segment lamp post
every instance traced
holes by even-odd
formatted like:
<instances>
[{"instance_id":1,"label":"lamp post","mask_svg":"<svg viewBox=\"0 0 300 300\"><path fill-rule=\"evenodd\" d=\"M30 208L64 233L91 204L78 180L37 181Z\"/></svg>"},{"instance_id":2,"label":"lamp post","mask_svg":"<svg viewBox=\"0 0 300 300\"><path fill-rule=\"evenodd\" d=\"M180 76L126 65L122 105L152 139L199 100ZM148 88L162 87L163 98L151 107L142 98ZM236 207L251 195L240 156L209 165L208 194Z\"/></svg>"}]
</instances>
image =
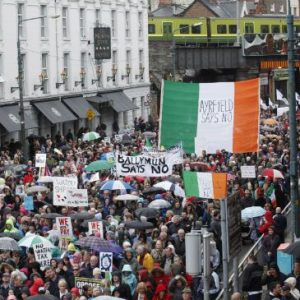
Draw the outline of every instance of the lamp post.
<instances>
[{"instance_id":1,"label":"lamp post","mask_svg":"<svg viewBox=\"0 0 300 300\"><path fill-rule=\"evenodd\" d=\"M292 225L293 235L293 240L295 236L299 238L300 236L299 222L298 217L299 213L298 184L297 156L297 135L296 112L295 85L295 74L294 51L294 18L291 12L291 7L290 0L288 0L287 30L288 32L288 79L287 94L289 102L289 135L290 157L290 195L292 206L293 218L292 216L293 227Z\"/></svg>"},{"instance_id":2,"label":"lamp post","mask_svg":"<svg viewBox=\"0 0 300 300\"><path fill-rule=\"evenodd\" d=\"M198 22L191 25L187 25L180 28L175 29L172 33L173 41L172 39L173 56L173 79L175 82L176 68L176 41L174 35L177 31L182 30L186 28L192 27L201 26L202 24L202 22Z\"/></svg>"},{"instance_id":3,"label":"lamp post","mask_svg":"<svg viewBox=\"0 0 300 300\"><path fill-rule=\"evenodd\" d=\"M23 60L21 52L20 31L20 27L22 23L33 20L46 18L48 16L39 16L37 17L30 18L24 19L19 19L18 21L17 38L17 49L18 71L18 77L19 99L19 111L21 127L20 130L20 141L22 146L23 154L25 158L27 157L26 148L26 141L25 122L24 101L23 95L24 97L23 82ZM60 17L58 16L53 16L54 19Z\"/></svg>"}]
</instances>

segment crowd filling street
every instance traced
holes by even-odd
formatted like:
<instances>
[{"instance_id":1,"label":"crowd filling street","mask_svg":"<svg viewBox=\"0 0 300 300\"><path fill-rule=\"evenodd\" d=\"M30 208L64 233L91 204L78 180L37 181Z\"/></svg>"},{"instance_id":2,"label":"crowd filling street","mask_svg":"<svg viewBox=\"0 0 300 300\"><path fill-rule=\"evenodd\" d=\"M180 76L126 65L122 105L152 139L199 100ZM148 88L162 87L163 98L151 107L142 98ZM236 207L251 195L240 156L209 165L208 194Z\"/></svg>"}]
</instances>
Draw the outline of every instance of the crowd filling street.
<instances>
[{"instance_id":1,"label":"crowd filling street","mask_svg":"<svg viewBox=\"0 0 300 300\"><path fill-rule=\"evenodd\" d=\"M277 247L285 241L287 220L282 211L289 203L289 141L287 116L276 117L271 108L261 112L260 153L230 154L221 149L214 154L203 153L199 155L183 153L183 163L174 165L172 176L162 177L118 176L114 166L114 153L135 156L145 152L152 153L170 151L157 146L158 124L152 121L144 122L141 118L135 120L135 128L121 131L114 125L114 136L107 138L104 124L98 126L94 134L84 127L74 136L71 131L65 136L58 132L54 138L30 135L27 139L29 147L28 156L21 152L22 145L12 140L1 147L0 158L0 300L11 300L41 299L80 300L91 300L103 295L136 300L203 299L204 286L202 277L192 277L186 270L186 258L185 235L195 229L205 228L213 234L210 257L211 271L209 282L209 299L215 299L222 288L222 253L220 208L219 201L184 194L182 170L227 173L228 195L239 193L242 221L242 240L246 243L255 243L263 234L261 258L250 255L244 274L241 291L232 295L232 299L242 299L246 295L248 300L263 299L300 299L300 260L296 257L297 247L294 253L294 267L290 274L285 274L277 267ZM55 205L53 199L58 197L59 190L54 190L52 177L76 178L79 191L88 190L88 206ZM255 166L256 178L242 178L240 166ZM36 167L37 154L46 154L45 167Z\"/></svg>"}]
</instances>

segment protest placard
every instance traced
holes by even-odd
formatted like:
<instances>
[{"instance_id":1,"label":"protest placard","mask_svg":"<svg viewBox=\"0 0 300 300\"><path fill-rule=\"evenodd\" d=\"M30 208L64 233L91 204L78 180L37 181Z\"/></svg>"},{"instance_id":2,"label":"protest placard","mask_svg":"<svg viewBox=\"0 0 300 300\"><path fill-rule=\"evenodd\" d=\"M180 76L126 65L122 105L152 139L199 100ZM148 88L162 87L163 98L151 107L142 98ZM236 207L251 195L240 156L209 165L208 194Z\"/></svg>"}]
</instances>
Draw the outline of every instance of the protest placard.
<instances>
[{"instance_id":1,"label":"protest placard","mask_svg":"<svg viewBox=\"0 0 300 300\"><path fill-rule=\"evenodd\" d=\"M77 206L75 205L69 205L69 192L70 190L74 191L77 190L78 183L78 179L74 176L75 177L52 177L53 183L53 204L57 206Z\"/></svg>"},{"instance_id":2,"label":"protest placard","mask_svg":"<svg viewBox=\"0 0 300 300\"><path fill-rule=\"evenodd\" d=\"M35 167L44 168L46 165L46 154L37 153L35 157Z\"/></svg>"},{"instance_id":3,"label":"protest placard","mask_svg":"<svg viewBox=\"0 0 300 300\"><path fill-rule=\"evenodd\" d=\"M101 291L102 289L102 280L100 279L96 279L81 277L75 277L75 287L79 289L80 293L82 293L82 289L85 285L89 286L93 288L94 287L98 287Z\"/></svg>"},{"instance_id":4,"label":"protest placard","mask_svg":"<svg viewBox=\"0 0 300 300\"><path fill-rule=\"evenodd\" d=\"M60 237L63 238L67 239L68 237L69 239L73 236L72 227L71 218L69 217L58 217L57 216L56 221L57 228L60 233Z\"/></svg>"},{"instance_id":5,"label":"protest placard","mask_svg":"<svg viewBox=\"0 0 300 300\"><path fill-rule=\"evenodd\" d=\"M100 257L99 261L100 267L101 272L112 272L113 262L113 254L110 252L100 252Z\"/></svg>"},{"instance_id":6,"label":"protest placard","mask_svg":"<svg viewBox=\"0 0 300 300\"><path fill-rule=\"evenodd\" d=\"M33 196L29 196L27 194L24 198L24 206L27 211L32 211L34 209L33 200Z\"/></svg>"},{"instance_id":7,"label":"protest placard","mask_svg":"<svg viewBox=\"0 0 300 300\"><path fill-rule=\"evenodd\" d=\"M52 253L51 248L47 248L44 244L45 243L38 243L33 245L33 248L36 261L39 262L41 270L43 270L47 267L50 266L50 262L52 258Z\"/></svg>"},{"instance_id":8,"label":"protest placard","mask_svg":"<svg viewBox=\"0 0 300 300\"><path fill-rule=\"evenodd\" d=\"M254 165L252 166L241 166L241 177L244 178L256 178L256 170Z\"/></svg>"},{"instance_id":9,"label":"protest placard","mask_svg":"<svg viewBox=\"0 0 300 300\"><path fill-rule=\"evenodd\" d=\"M105 143L109 143L110 145L111 141L111 138L109 137L104 137L103 142Z\"/></svg>"},{"instance_id":10,"label":"protest placard","mask_svg":"<svg viewBox=\"0 0 300 300\"><path fill-rule=\"evenodd\" d=\"M100 238L104 238L103 229L103 222L101 221L94 221L92 222L88 222L88 234L91 235L99 234L100 236Z\"/></svg>"}]
</instances>

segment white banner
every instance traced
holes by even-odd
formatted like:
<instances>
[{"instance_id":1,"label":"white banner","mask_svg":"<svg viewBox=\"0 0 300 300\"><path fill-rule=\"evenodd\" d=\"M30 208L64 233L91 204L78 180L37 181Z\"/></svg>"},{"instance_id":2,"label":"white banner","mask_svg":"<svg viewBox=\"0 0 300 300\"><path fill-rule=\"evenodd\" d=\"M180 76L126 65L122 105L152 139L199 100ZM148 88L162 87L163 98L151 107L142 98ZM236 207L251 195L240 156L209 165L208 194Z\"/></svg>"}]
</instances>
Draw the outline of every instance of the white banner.
<instances>
[{"instance_id":1,"label":"white banner","mask_svg":"<svg viewBox=\"0 0 300 300\"><path fill-rule=\"evenodd\" d=\"M46 165L46 154L42 154L38 153L37 155L36 153L35 160L35 167L44 168Z\"/></svg>"},{"instance_id":2,"label":"white banner","mask_svg":"<svg viewBox=\"0 0 300 300\"><path fill-rule=\"evenodd\" d=\"M115 161L116 163L116 171L118 176L128 176L126 175L135 176L158 177L171 175L174 164L178 163L178 153L176 152L174 153L168 153L158 154L154 156L152 155L146 154L135 156L127 156L117 153Z\"/></svg>"},{"instance_id":3,"label":"white banner","mask_svg":"<svg viewBox=\"0 0 300 300\"><path fill-rule=\"evenodd\" d=\"M100 268L101 272L112 272L113 262L113 253L109 252L100 252L100 257L99 261L100 263Z\"/></svg>"},{"instance_id":4,"label":"white banner","mask_svg":"<svg viewBox=\"0 0 300 300\"><path fill-rule=\"evenodd\" d=\"M50 266L50 262L52 258L52 253L51 248L47 248L43 243L33 244L33 248L36 261L40 263L41 270L43 270L47 267Z\"/></svg>"},{"instance_id":5,"label":"white banner","mask_svg":"<svg viewBox=\"0 0 300 300\"><path fill-rule=\"evenodd\" d=\"M78 185L78 181L77 177L52 177L53 183L53 205L62 206L71 206L66 204L69 199L68 198L67 191L72 190L76 190Z\"/></svg>"},{"instance_id":6,"label":"white banner","mask_svg":"<svg viewBox=\"0 0 300 300\"><path fill-rule=\"evenodd\" d=\"M241 166L241 177L244 178L256 178L256 171L255 166Z\"/></svg>"},{"instance_id":7,"label":"white banner","mask_svg":"<svg viewBox=\"0 0 300 300\"><path fill-rule=\"evenodd\" d=\"M99 234L101 239L104 239L103 226L103 222L101 221L95 221L91 222L88 222L88 234L90 235L94 235L98 233Z\"/></svg>"},{"instance_id":8,"label":"white banner","mask_svg":"<svg viewBox=\"0 0 300 300\"><path fill-rule=\"evenodd\" d=\"M71 218L69 217L58 217L57 216L56 221L57 228L60 233L60 237L63 238L70 238L73 236L72 227Z\"/></svg>"},{"instance_id":9,"label":"white banner","mask_svg":"<svg viewBox=\"0 0 300 300\"><path fill-rule=\"evenodd\" d=\"M88 205L88 196L87 189L74 189L72 190L68 190L64 193L64 197L56 204L54 202L54 205L62 206L77 207L87 207Z\"/></svg>"}]
</instances>

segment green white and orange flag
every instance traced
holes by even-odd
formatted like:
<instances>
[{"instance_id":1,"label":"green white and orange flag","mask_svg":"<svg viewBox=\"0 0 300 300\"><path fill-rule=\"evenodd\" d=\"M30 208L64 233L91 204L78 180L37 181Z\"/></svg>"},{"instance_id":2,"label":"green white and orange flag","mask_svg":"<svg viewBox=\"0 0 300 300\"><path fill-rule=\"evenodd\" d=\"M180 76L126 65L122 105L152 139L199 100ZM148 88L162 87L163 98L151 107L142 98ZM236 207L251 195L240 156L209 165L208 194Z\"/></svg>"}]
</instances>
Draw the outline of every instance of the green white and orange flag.
<instances>
[{"instance_id":1,"label":"green white and orange flag","mask_svg":"<svg viewBox=\"0 0 300 300\"><path fill-rule=\"evenodd\" d=\"M185 171L183 174L184 183L185 191L186 196L194 196L202 198L215 199L222 199L227 197L227 173L216 173L196 172Z\"/></svg>"},{"instance_id":2,"label":"green white and orange flag","mask_svg":"<svg viewBox=\"0 0 300 300\"><path fill-rule=\"evenodd\" d=\"M259 115L260 111L259 80L257 79L235 82L199 83L185 83L179 82L163 81L162 85L160 119L159 142L160 146L167 148L175 144L178 140L182 141L184 150L189 153L197 153L199 156L204 149L207 153L214 153L218 150L224 149L229 152L236 153L257 152L259 148Z\"/></svg>"}]
</instances>

